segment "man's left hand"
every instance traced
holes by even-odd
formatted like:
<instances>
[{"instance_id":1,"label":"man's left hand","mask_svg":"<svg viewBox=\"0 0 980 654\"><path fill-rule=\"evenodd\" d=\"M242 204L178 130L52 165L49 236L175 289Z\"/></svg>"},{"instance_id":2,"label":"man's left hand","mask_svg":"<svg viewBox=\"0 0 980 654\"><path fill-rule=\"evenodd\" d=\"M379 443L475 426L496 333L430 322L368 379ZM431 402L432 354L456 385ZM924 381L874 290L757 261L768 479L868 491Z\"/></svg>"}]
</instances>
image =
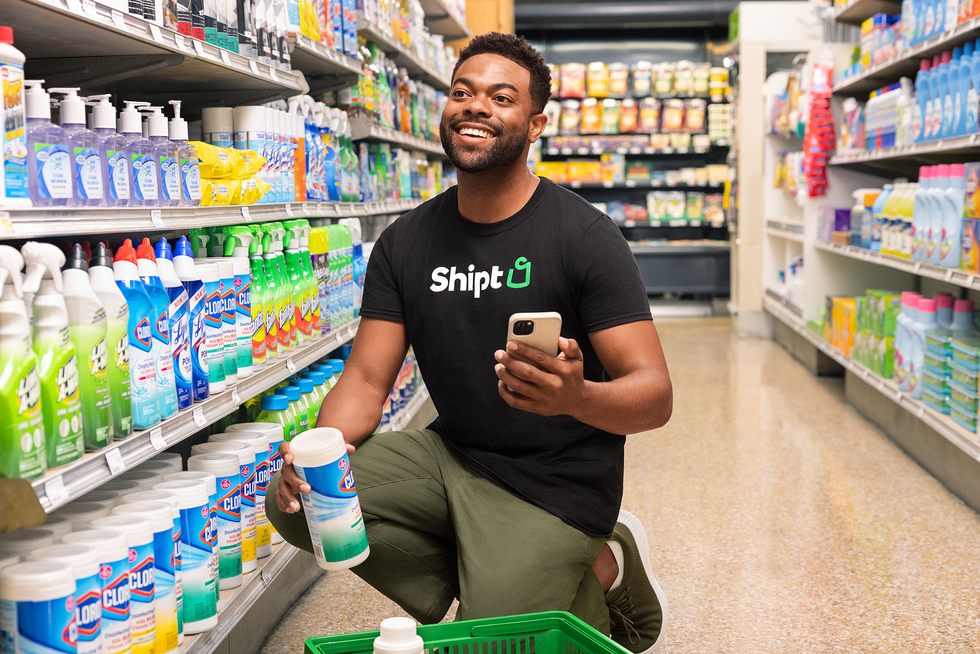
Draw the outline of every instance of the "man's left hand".
<instances>
[{"instance_id":1,"label":"man's left hand","mask_svg":"<svg viewBox=\"0 0 980 654\"><path fill-rule=\"evenodd\" d=\"M515 408L545 416L572 415L577 407L581 407L586 393L583 356L575 339L559 338L559 347L561 351L556 358L540 350L516 341L509 341L505 350L495 351L495 358L499 363L494 367L498 378L498 392L507 404Z\"/></svg>"}]
</instances>

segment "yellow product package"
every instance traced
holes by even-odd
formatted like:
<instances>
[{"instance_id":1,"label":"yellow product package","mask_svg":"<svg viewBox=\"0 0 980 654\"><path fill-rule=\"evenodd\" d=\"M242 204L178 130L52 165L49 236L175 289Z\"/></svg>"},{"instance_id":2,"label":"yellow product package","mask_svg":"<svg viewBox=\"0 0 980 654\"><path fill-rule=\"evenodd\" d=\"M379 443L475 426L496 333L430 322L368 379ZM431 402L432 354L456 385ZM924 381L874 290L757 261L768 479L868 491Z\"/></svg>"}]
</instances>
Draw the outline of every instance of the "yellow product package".
<instances>
[{"instance_id":1,"label":"yellow product package","mask_svg":"<svg viewBox=\"0 0 980 654\"><path fill-rule=\"evenodd\" d=\"M203 178L201 180L201 187L202 195L201 206L225 206L232 203L233 188L232 183L239 180L214 180Z\"/></svg>"},{"instance_id":2,"label":"yellow product package","mask_svg":"<svg viewBox=\"0 0 980 654\"><path fill-rule=\"evenodd\" d=\"M231 200L231 204L238 205L249 205L258 202L271 187L271 185L260 179L252 177L238 180L232 180L232 187L233 191Z\"/></svg>"},{"instance_id":3,"label":"yellow product package","mask_svg":"<svg viewBox=\"0 0 980 654\"><path fill-rule=\"evenodd\" d=\"M219 179L240 176L245 164L241 152L230 148L221 148L202 142L191 142L197 149L200 162L200 174L202 178L211 179Z\"/></svg>"},{"instance_id":4,"label":"yellow product package","mask_svg":"<svg viewBox=\"0 0 980 654\"><path fill-rule=\"evenodd\" d=\"M243 167L240 174L235 177L247 178L254 177L260 171L267 161L267 158L261 156L253 150L241 150L236 152L241 156L243 163Z\"/></svg>"}]
</instances>

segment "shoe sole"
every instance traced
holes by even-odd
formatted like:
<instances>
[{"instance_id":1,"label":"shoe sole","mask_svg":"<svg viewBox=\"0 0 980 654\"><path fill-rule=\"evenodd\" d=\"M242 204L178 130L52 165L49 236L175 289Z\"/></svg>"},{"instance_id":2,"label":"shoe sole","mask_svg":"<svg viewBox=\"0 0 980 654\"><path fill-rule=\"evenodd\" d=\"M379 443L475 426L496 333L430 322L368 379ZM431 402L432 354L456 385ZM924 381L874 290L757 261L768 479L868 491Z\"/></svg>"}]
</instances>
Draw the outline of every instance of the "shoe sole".
<instances>
[{"instance_id":1,"label":"shoe sole","mask_svg":"<svg viewBox=\"0 0 980 654\"><path fill-rule=\"evenodd\" d=\"M669 613L664 593L659 583L653 574L650 562L649 543L644 527L636 516L625 510L621 510L618 517L618 521L627 527L633 537L640 555L644 570L659 602L663 616L661 630L657 639L651 647L637 654L651 654L655 652L661 652L667 654L666 642L664 636L667 630L669 619Z\"/></svg>"}]
</instances>

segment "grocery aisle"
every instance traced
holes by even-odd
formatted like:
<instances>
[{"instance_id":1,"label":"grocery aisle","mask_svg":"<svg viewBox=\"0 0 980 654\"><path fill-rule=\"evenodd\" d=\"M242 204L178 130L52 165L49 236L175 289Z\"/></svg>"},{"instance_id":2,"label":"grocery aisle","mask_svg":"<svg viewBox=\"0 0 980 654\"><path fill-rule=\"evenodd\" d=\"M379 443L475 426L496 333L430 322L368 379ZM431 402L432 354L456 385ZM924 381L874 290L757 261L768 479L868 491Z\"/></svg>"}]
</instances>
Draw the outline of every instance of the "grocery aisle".
<instances>
[{"instance_id":1,"label":"grocery aisle","mask_svg":"<svg viewBox=\"0 0 980 654\"><path fill-rule=\"evenodd\" d=\"M668 640L672 654L703 652L749 653L818 652L980 652L980 563L976 556L980 519L843 402L843 380L815 378L774 342L736 339L729 318L658 321L674 385L674 414L665 429L628 439L624 506L644 520L654 548L653 567L668 594L673 621ZM385 617L404 613L347 572L322 578L301 598L264 645L261 654L297 654L308 636L372 629Z\"/></svg>"}]
</instances>

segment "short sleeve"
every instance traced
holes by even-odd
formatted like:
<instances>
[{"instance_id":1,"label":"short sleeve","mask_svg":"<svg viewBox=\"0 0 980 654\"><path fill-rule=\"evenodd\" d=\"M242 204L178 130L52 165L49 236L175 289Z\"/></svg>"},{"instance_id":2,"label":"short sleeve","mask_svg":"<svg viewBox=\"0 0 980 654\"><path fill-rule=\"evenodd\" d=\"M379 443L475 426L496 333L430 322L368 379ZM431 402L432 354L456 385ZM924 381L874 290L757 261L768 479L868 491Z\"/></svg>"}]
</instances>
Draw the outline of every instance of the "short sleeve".
<instances>
[{"instance_id":1,"label":"short sleeve","mask_svg":"<svg viewBox=\"0 0 980 654\"><path fill-rule=\"evenodd\" d=\"M405 323L404 307L391 256L393 226L384 231L372 250L366 271L360 316Z\"/></svg>"},{"instance_id":2,"label":"short sleeve","mask_svg":"<svg viewBox=\"0 0 980 654\"><path fill-rule=\"evenodd\" d=\"M589 333L641 320L652 320L649 303L643 281L634 257L625 238L610 218L603 214L591 224L579 241L579 247L571 262L565 263L572 266L572 279L578 294L580 320L583 327Z\"/></svg>"}]
</instances>

